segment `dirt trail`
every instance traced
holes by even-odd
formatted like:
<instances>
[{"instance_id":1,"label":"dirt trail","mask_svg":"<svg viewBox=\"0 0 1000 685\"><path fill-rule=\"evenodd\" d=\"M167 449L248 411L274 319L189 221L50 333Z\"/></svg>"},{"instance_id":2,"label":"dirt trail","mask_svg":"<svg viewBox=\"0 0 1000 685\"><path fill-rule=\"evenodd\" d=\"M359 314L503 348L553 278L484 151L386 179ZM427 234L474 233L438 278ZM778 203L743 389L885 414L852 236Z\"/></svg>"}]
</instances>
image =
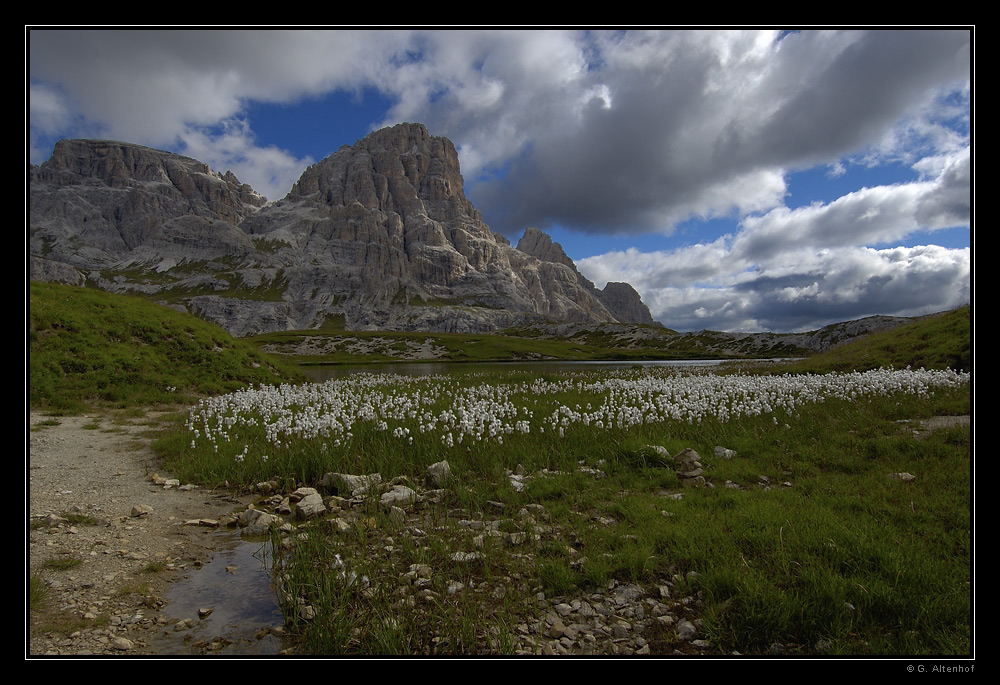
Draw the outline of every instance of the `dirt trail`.
<instances>
[{"instance_id":1,"label":"dirt trail","mask_svg":"<svg viewBox=\"0 0 1000 685\"><path fill-rule=\"evenodd\" d=\"M30 656L96 654L152 654L152 632L163 633L169 621L162 615L164 593L169 583L209 561L217 548L231 542L234 536L224 529L186 524L193 519L221 519L242 504L226 494L199 490L166 489L149 481L156 468L156 459L150 448L150 418L119 423L104 415L53 418L31 413L25 478L28 482L28 515L27 576L39 579L46 589L41 609L29 612L26 652ZM132 516L133 506L149 507L151 512L142 516Z\"/></svg>"}]
</instances>

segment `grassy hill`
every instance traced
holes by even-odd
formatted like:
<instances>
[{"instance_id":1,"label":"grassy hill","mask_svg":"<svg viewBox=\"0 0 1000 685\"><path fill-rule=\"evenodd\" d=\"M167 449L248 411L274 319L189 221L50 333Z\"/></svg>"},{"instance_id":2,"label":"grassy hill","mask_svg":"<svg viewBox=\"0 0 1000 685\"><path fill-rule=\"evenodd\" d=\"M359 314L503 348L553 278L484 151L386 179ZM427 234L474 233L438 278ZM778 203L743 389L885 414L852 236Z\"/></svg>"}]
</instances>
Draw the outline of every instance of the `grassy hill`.
<instances>
[{"instance_id":1,"label":"grassy hill","mask_svg":"<svg viewBox=\"0 0 1000 685\"><path fill-rule=\"evenodd\" d=\"M229 392L253 383L278 383L294 376L247 343L234 339L222 329L184 313L139 298L117 295L97 290L62 285L30 282L27 332L29 406L64 412L81 411L91 404L124 407L142 405L190 403L198 396Z\"/></svg>"},{"instance_id":2,"label":"grassy hill","mask_svg":"<svg viewBox=\"0 0 1000 685\"><path fill-rule=\"evenodd\" d=\"M782 372L809 373L864 371L883 367L941 369L950 369L972 372L971 329L971 307L966 306L954 310L924 317L888 331L872 334L807 359L782 367Z\"/></svg>"}]
</instances>

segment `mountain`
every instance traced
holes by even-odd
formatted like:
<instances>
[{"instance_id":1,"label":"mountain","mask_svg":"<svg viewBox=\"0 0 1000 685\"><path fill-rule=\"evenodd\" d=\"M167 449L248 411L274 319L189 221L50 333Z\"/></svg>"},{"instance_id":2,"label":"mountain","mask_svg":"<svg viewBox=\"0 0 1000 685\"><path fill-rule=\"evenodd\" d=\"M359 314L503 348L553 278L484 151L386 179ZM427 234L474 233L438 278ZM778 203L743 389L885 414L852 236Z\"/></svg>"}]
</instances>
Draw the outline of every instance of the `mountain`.
<instances>
[{"instance_id":1,"label":"mountain","mask_svg":"<svg viewBox=\"0 0 1000 685\"><path fill-rule=\"evenodd\" d=\"M397 330L455 332L487 332L540 323L653 323L648 309L628 284L608 284L602 292L582 276L560 246L539 230L529 228L516 248L488 227L464 193L457 152L449 139L432 136L422 124L402 124L375 132L307 169L285 198L271 204L229 172L221 175L196 160L132 144L111 141L65 140L57 144L51 158L39 167L29 167L29 269L33 279L85 284L117 292L140 291L214 321L236 335L335 326L353 330Z\"/></svg>"}]
</instances>

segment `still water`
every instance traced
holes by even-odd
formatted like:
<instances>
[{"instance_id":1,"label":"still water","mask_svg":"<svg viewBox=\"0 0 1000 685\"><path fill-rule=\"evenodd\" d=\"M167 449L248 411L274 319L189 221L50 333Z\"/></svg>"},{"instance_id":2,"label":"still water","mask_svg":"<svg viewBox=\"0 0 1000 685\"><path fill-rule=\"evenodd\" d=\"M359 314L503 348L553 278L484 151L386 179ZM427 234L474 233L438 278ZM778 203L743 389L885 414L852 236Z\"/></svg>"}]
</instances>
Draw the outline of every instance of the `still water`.
<instances>
[{"instance_id":1,"label":"still water","mask_svg":"<svg viewBox=\"0 0 1000 685\"><path fill-rule=\"evenodd\" d=\"M324 382L328 380L341 378L358 373L393 373L403 375L426 375L472 373L490 371L502 371L543 373L552 372L609 370L636 367L654 368L659 367L682 367L713 366L741 361L729 359L709 360L608 361L548 361L514 362L426 362L370 364L320 365L300 366L301 371L315 382ZM741 360L758 362L787 361L776 359L772 360Z\"/></svg>"},{"instance_id":2,"label":"still water","mask_svg":"<svg viewBox=\"0 0 1000 685\"><path fill-rule=\"evenodd\" d=\"M190 655L212 653L222 655L275 655L283 648L281 640L263 629L283 625L284 620L272 588L270 572L270 542L245 542L236 537L216 552L210 562L190 572L186 577L172 584L166 595L167 605L163 612L171 624L153 638L152 644L158 655ZM174 630L173 620L192 619L190 627L180 631ZM200 609L212 610L207 616L199 617Z\"/></svg>"}]
</instances>

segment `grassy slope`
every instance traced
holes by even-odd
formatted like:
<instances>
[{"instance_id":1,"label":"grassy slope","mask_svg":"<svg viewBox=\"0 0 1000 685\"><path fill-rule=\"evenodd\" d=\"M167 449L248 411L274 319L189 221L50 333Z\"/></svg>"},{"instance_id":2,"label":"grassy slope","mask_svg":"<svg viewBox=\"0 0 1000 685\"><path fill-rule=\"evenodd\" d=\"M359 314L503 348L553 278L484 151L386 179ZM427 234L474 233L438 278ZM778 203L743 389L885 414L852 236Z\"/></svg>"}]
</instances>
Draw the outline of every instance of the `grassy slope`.
<instances>
[{"instance_id":1,"label":"grassy slope","mask_svg":"<svg viewBox=\"0 0 1000 685\"><path fill-rule=\"evenodd\" d=\"M90 289L31 282L29 290L28 335L29 404L33 407L59 411L80 411L92 403L121 407L140 405L190 403L195 396L233 391L250 383L276 383L291 377L252 346L234 339L218 327L194 317L144 300Z\"/></svg>"},{"instance_id":2,"label":"grassy slope","mask_svg":"<svg viewBox=\"0 0 1000 685\"><path fill-rule=\"evenodd\" d=\"M971 307L967 306L950 311L925 317L891 330L869 335L805 360L783 367L781 372L810 373L865 371L882 367L942 369L949 368L962 371L972 371L971 330Z\"/></svg>"}]
</instances>

